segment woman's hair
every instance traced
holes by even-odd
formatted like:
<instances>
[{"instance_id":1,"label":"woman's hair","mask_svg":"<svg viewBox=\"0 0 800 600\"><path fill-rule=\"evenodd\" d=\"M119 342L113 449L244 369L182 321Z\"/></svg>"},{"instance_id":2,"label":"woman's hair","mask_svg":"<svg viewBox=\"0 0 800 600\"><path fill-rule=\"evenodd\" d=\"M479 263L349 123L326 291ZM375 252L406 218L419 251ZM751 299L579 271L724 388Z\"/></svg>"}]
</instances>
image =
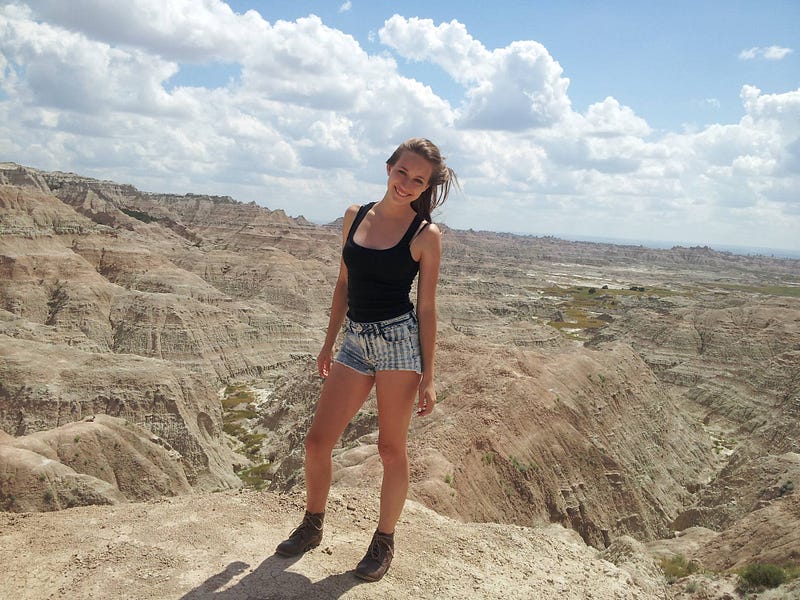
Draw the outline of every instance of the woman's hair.
<instances>
[{"instance_id":1,"label":"woman's hair","mask_svg":"<svg viewBox=\"0 0 800 600\"><path fill-rule=\"evenodd\" d=\"M404 151L412 152L427 160L433 168L428 188L411 204L412 208L428 222L432 222L431 214L434 209L444 203L450 192L452 184L458 187L458 180L453 170L447 166L437 146L429 140L424 138L411 138L402 143L394 152L386 162L391 167L397 162Z\"/></svg>"}]
</instances>

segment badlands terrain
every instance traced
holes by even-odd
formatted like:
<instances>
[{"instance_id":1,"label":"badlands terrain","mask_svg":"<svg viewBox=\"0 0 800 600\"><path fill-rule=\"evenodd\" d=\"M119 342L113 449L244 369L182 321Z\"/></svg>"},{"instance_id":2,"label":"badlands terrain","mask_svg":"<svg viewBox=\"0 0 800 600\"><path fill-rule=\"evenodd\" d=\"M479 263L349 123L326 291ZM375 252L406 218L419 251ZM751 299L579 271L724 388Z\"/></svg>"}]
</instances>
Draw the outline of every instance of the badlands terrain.
<instances>
[{"instance_id":1,"label":"badlands terrain","mask_svg":"<svg viewBox=\"0 0 800 600\"><path fill-rule=\"evenodd\" d=\"M283 212L218 196L146 194L123 184L0 162L0 552L2 596L24 600L44 598L597 598L800 598L800 499L800 261L716 252L702 247L663 250L449 229L444 224L444 252L440 288L436 411L413 421L410 436L412 478L409 501L397 533L397 557L386 579L362 585L351 574L374 529L380 472L374 399L370 399L348 428L335 455L335 481L323 545L298 560L278 559L271 550L297 523L303 499L302 444L321 384L314 367L339 262L339 223L321 226ZM774 589L743 591L737 573L751 565L782 566L789 580Z\"/></svg>"}]
</instances>

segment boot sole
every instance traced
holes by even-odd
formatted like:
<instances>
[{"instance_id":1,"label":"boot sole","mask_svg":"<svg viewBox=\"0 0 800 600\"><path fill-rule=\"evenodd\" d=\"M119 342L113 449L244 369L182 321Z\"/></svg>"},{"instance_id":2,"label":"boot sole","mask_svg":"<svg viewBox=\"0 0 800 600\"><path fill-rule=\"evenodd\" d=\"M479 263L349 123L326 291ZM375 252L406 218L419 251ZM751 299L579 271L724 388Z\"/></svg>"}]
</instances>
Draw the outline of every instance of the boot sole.
<instances>
[{"instance_id":1,"label":"boot sole","mask_svg":"<svg viewBox=\"0 0 800 600\"><path fill-rule=\"evenodd\" d=\"M353 571L356 577L365 581L372 582L376 582L380 580L385 576L389 569L387 569L382 575L378 576L362 573L357 572L359 571Z\"/></svg>"},{"instance_id":2,"label":"boot sole","mask_svg":"<svg viewBox=\"0 0 800 600\"><path fill-rule=\"evenodd\" d=\"M314 543L316 544L311 544L307 546L299 552L292 553L290 552L286 552L276 549L275 554L284 557L292 557L301 555L319 546L321 543Z\"/></svg>"}]
</instances>

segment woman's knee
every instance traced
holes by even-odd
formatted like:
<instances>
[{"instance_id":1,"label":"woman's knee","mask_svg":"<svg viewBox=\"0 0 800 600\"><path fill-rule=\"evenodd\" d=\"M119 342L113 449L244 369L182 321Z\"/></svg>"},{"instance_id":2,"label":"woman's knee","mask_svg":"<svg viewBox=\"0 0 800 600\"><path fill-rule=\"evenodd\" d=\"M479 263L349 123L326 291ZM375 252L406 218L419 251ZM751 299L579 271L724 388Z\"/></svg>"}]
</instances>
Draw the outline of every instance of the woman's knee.
<instances>
[{"instance_id":1,"label":"woman's knee","mask_svg":"<svg viewBox=\"0 0 800 600\"><path fill-rule=\"evenodd\" d=\"M406 443L402 443L387 442L380 440L378 442L378 451L384 465L389 464L404 464L408 462Z\"/></svg>"},{"instance_id":2,"label":"woman's knee","mask_svg":"<svg viewBox=\"0 0 800 600\"><path fill-rule=\"evenodd\" d=\"M335 442L332 444L323 436L311 429L306 435L304 444L305 448L306 456L331 456Z\"/></svg>"}]
</instances>

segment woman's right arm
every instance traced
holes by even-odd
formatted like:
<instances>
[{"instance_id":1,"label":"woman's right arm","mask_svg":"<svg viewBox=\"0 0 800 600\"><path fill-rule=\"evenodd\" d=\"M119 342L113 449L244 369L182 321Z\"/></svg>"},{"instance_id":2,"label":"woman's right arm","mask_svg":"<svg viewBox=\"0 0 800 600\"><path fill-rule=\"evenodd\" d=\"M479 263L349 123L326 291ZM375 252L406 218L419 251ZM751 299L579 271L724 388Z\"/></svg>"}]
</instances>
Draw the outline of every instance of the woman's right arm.
<instances>
[{"instance_id":1,"label":"woman's right arm","mask_svg":"<svg viewBox=\"0 0 800 600\"><path fill-rule=\"evenodd\" d=\"M342 258L340 261L339 272L334 290L325 342L317 358L318 373L324 378L328 376L333 358L333 348L347 312L347 298L348 276L347 268ZM352 205L347 210L344 216L342 230L342 247L346 241L351 226L359 209L359 205Z\"/></svg>"}]
</instances>

